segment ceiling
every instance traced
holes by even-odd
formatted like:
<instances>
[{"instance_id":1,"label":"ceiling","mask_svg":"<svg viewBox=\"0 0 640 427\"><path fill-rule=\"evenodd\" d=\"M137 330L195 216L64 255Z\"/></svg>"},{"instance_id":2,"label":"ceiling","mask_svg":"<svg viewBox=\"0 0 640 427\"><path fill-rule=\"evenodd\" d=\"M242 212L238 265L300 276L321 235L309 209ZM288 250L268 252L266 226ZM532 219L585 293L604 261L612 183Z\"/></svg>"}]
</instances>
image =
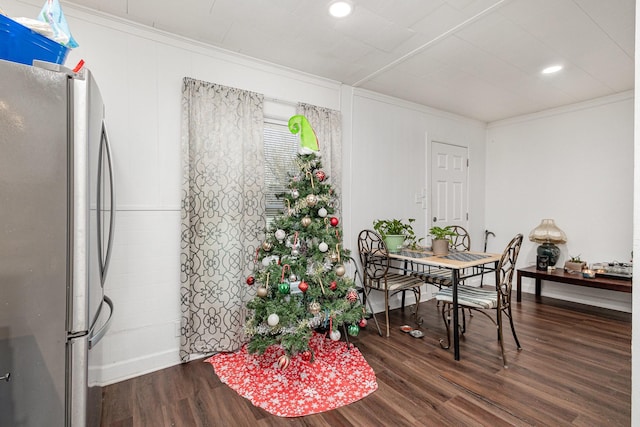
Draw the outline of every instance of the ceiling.
<instances>
[{"instance_id":1,"label":"ceiling","mask_svg":"<svg viewBox=\"0 0 640 427\"><path fill-rule=\"evenodd\" d=\"M351 0L355 9L350 16L340 19L333 18L326 12L332 0L187 0L164 2L153 0L75 0L67 2L97 10L235 52L341 82L488 122L539 111L634 89L634 52L635 0ZM561 64L565 69L553 75L541 75L541 70L551 64Z\"/></svg>"}]
</instances>

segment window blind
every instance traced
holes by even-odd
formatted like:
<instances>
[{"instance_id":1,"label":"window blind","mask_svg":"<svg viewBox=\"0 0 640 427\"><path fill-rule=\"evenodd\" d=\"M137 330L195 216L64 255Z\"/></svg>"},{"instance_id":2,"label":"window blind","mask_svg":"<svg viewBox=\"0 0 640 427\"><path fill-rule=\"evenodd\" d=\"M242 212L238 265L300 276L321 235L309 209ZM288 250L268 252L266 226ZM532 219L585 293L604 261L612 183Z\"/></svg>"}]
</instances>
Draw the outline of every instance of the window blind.
<instances>
[{"instance_id":1,"label":"window blind","mask_svg":"<svg viewBox=\"0 0 640 427\"><path fill-rule=\"evenodd\" d=\"M295 163L296 156L299 143L298 136L291 133L286 124L274 123L266 123L264 125L265 180L266 190L266 206L267 228L274 218L282 214L284 206L284 200L278 196L286 191L289 182L292 176L297 170Z\"/></svg>"}]
</instances>

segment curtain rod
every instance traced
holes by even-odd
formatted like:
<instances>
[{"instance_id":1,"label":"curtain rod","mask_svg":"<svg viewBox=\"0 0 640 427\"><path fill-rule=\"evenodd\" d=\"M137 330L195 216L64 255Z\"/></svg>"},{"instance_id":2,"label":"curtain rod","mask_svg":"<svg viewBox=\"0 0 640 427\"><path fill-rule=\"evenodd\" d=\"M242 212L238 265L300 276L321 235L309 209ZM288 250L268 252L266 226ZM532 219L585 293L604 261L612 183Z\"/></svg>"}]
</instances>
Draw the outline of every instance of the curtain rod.
<instances>
[{"instance_id":1,"label":"curtain rod","mask_svg":"<svg viewBox=\"0 0 640 427\"><path fill-rule=\"evenodd\" d=\"M297 107L299 103L298 102L282 100L282 99L275 98L264 96L264 101L268 101L272 102L277 103L294 106Z\"/></svg>"}]
</instances>

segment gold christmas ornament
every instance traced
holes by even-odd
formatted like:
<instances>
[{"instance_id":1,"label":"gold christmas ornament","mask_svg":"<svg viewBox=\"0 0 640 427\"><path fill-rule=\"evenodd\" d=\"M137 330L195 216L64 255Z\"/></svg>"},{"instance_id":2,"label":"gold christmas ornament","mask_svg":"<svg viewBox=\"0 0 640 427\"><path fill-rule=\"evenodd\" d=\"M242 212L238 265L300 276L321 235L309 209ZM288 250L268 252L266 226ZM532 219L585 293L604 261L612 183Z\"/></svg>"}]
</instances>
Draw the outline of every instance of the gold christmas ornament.
<instances>
[{"instance_id":1,"label":"gold christmas ornament","mask_svg":"<svg viewBox=\"0 0 640 427\"><path fill-rule=\"evenodd\" d=\"M302 218L301 223L304 227L308 227L311 223L312 221L310 217L306 216Z\"/></svg>"},{"instance_id":2,"label":"gold christmas ornament","mask_svg":"<svg viewBox=\"0 0 640 427\"><path fill-rule=\"evenodd\" d=\"M346 271L344 266L342 265L338 265L335 270L337 275L340 277L344 276L344 275Z\"/></svg>"},{"instance_id":3,"label":"gold christmas ornament","mask_svg":"<svg viewBox=\"0 0 640 427\"><path fill-rule=\"evenodd\" d=\"M259 286L257 290L257 296L263 298L267 296L268 292L267 288L263 286Z\"/></svg>"},{"instance_id":4,"label":"gold christmas ornament","mask_svg":"<svg viewBox=\"0 0 640 427\"><path fill-rule=\"evenodd\" d=\"M272 244L270 242L266 241L262 243L262 249L267 252L271 251L272 249Z\"/></svg>"},{"instance_id":5,"label":"gold christmas ornament","mask_svg":"<svg viewBox=\"0 0 640 427\"><path fill-rule=\"evenodd\" d=\"M329 258L332 263L335 263L339 261L339 257L337 253L333 251L329 254Z\"/></svg>"},{"instance_id":6,"label":"gold christmas ornament","mask_svg":"<svg viewBox=\"0 0 640 427\"><path fill-rule=\"evenodd\" d=\"M316 195L314 194L310 194L306 196L306 199L305 199L308 206L311 207L315 206L318 200Z\"/></svg>"}]
</instances>

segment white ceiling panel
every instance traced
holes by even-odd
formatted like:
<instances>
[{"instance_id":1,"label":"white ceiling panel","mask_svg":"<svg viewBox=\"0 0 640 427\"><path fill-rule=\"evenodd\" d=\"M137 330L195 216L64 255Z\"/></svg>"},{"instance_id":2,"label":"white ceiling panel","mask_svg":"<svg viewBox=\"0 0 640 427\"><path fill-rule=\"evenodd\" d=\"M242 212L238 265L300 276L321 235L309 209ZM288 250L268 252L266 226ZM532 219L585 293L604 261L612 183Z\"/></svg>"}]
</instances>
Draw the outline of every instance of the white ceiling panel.
<instances>
[{"instance_id":1,"label":"white ceiling panel","mask_svg":"<svg viewBox=\"0 0 640 427\"><path fill-rule=\"evenodd\" d=\"M329 16L327 9L332 0L183 0L179 2L161 2L153 0L75 0L67 2L113 15L225 49L320 76L488 122L634 89L635 0L353 0L354 14L338 20ZM566 67L556 75L540 76L541 68L553 63L561 63Z\"/></svg>"}]
</instances>

